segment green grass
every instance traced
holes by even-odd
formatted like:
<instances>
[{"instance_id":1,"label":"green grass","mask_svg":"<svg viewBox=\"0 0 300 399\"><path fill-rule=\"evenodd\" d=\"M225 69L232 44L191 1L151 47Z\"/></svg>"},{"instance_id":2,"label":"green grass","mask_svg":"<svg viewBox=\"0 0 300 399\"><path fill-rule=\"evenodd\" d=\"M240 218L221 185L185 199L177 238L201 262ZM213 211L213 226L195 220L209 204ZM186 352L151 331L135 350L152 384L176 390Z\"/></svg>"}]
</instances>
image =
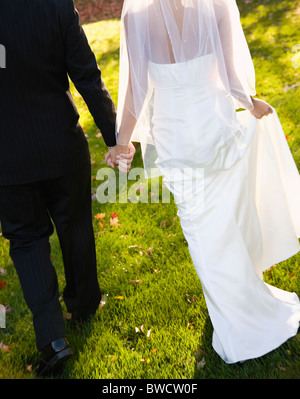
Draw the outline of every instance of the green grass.
<instances>
[{"instance_id":1,"label":"green grass","mask_svg":"<svg viewBox=\"0 0 300 399\"><path fill-rule=\"evenodd\" d=\"M106 305L98 311L92 320L83 325L66 320L68 338L75 352L73 359L68 362L61 377L69 379L92 378L109 379L186 378L207 379L296 379L300 377L300 336L296 336L278 349L259 359L249 361L241 365L226 365L211 348L212 328L199 281L192 264L180 226L175 205L171 199L171 204L103 204L93 201L93 214L105 213L105 225L101 227L95 218L94 223L98 261L98 275L102 291L106 294ZM272 104L278 112L298 167L300 167L299 88L285 89L298 83L300 70L292 67L292 47L299 42L299 2L293 1L266 0L262 3L255 0L240 2L242 20L254 60L257 73L257 91L259 96ZM0 267L7 272L0 280L6 280L7 286L0 290L0 303L7 304L12 309L7 315L7 328L0 330L0 342L11 347L8 352L0 351L0 378L35 379L36 375L31 370L38 358L31 318L24 301L16 273L9 256L9 243L0 236ZM86 25L85 29L107 85L115 102L117 102L118 78L119 21L112 20ZM98 168L104 167L103 156L106 150L102 138L96 137L98 131L82 99L72 87L73 92L89 142L93 163L93 194L101 182L96 180ZM265 273L265 281L280 288L300 293L300 256L297 255ZM57 271L61 292L64 286L63 264L56 234L51 237L53 263ZM113 211L119 215L119 226L110 226L109 218ZM138 150L133 167L142 166L141 158ZM205 365L201 362L204 357Z\"/></svg>"}]
</instances>

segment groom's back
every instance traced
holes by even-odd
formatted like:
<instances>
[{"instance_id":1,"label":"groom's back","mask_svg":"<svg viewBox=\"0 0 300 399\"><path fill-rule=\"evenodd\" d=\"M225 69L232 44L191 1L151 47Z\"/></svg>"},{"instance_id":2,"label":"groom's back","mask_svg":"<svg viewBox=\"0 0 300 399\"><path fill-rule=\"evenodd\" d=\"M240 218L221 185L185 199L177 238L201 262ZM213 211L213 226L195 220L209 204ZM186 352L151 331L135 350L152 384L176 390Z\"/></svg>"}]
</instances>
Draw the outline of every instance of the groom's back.
<instances>
[{"instance_id":1,"label":"groom's back","mask_svg":"<svg viewBox=\"0 0 300 399\"><path fill-rule=\"evenodd\" d=\"M80 163L83 148L87 144L81 128L77 125L78 119L78 113L69 92L69 87L66 62L66 47L73 35L67 34L74 19L74 6L72 0L0 0L0 44L4 46L6 58L6 69L0 68L0 184L11 184L42 179L56 175L61 174L66 166L70 168L74 158Z\"/></svg>"},{"instance_id":2,"label":"groom's back","mask_svg":"<svg viewBox=\"0 0 300 399\"><path fill-rule=\"evenodd\" d=\"M26 89L37 90L43 81L44 86L50 85L54 84L54 77L59 79L60 83L64 83L65 74L64 67L64 43L62 39L65 33L63 30L67 24L71 17L70 12L66 7L67 1L61 0L16 0L12 1L0 0L0 43L5 46L7 55L5 76L9 79L12 88L16 88L17 90ZM25 77L30 78L25 81Z\"/></svg>"}]
</instances>

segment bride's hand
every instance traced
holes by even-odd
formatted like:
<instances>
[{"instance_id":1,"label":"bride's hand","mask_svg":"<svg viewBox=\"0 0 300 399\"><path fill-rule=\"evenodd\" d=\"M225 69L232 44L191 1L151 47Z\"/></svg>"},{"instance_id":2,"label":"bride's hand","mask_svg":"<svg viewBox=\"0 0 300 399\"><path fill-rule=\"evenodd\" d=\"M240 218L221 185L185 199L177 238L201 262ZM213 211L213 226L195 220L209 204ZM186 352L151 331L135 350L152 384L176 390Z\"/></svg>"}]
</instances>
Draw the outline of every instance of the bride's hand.
<instances>
[{"instance_id":1,"label":"bride's hand","mask_svg":"<svg viewBox=\"0 0 300 399\"><path fill-rule=\"evenodd\" d=\"M133 144L131 142L129 145L129 153L126 154L122 153L115 158L117 158L116 162L118 165L119 170L122 172L129 172L136 150Z\"/></svg>"},{"instance_id":2,"label":"bride's hand","mask_svg":"<svg viewBox=\"0 0 300 399\"><path fill-rule=\"evenodd\" d=\"M251 96L254 107L254 108L250 113L258 119L262 119L263 117L273 113L273 109L272 108L269 104L262 100L260 100L252 97Z\"/></svg>"}]
</instances>

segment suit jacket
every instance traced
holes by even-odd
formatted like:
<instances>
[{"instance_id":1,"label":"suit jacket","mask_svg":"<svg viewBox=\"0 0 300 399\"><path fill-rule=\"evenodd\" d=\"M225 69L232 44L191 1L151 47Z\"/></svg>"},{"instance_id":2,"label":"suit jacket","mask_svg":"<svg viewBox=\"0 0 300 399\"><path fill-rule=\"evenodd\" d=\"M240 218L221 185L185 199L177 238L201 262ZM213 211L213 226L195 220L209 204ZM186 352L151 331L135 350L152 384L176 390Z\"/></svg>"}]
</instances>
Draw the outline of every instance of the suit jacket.
<instances>
[{"instance_id":1,"label":"suit jacket","mask_svg":"<svg viewBox=\"0 0 300 399\"><path fill-rule=\"evenodd\" d=\"M115 130L116 110L110 95L101 77L101 73L83 30L80 25L78 14L74 6L73 0L0 0L0 44L4 46L6 51L6 68L0 68L0 185L7 185L27 183L62 176L78 169L89 162L89 153L87 141L79 122L79 115L70 92L68 75L84 99L98 127L102 133L105 143L109 146L115 145Z\"/></svg>"}]
</instances>

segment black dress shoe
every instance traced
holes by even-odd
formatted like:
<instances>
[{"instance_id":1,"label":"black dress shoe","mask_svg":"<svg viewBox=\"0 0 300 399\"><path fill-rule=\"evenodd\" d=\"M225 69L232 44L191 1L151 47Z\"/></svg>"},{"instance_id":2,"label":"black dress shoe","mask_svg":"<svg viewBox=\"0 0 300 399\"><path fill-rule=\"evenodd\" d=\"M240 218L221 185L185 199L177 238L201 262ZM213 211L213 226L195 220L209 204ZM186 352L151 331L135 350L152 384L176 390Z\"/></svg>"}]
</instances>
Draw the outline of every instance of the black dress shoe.
<instances>
[{"instance_id":1,"label":"black dress shoe","mask_svg":"<svg viewBox=\"0 0 300 399\"><path fill-rule=\"evenodd\" d=\"M72 351L69 344L65 338L60 338L54 341L53 341L47 346L43 349L41 355L37 369L37 372L40 376L48 374L58 370L61 365L73 355Z\"/></svg>"}]
</instances>

